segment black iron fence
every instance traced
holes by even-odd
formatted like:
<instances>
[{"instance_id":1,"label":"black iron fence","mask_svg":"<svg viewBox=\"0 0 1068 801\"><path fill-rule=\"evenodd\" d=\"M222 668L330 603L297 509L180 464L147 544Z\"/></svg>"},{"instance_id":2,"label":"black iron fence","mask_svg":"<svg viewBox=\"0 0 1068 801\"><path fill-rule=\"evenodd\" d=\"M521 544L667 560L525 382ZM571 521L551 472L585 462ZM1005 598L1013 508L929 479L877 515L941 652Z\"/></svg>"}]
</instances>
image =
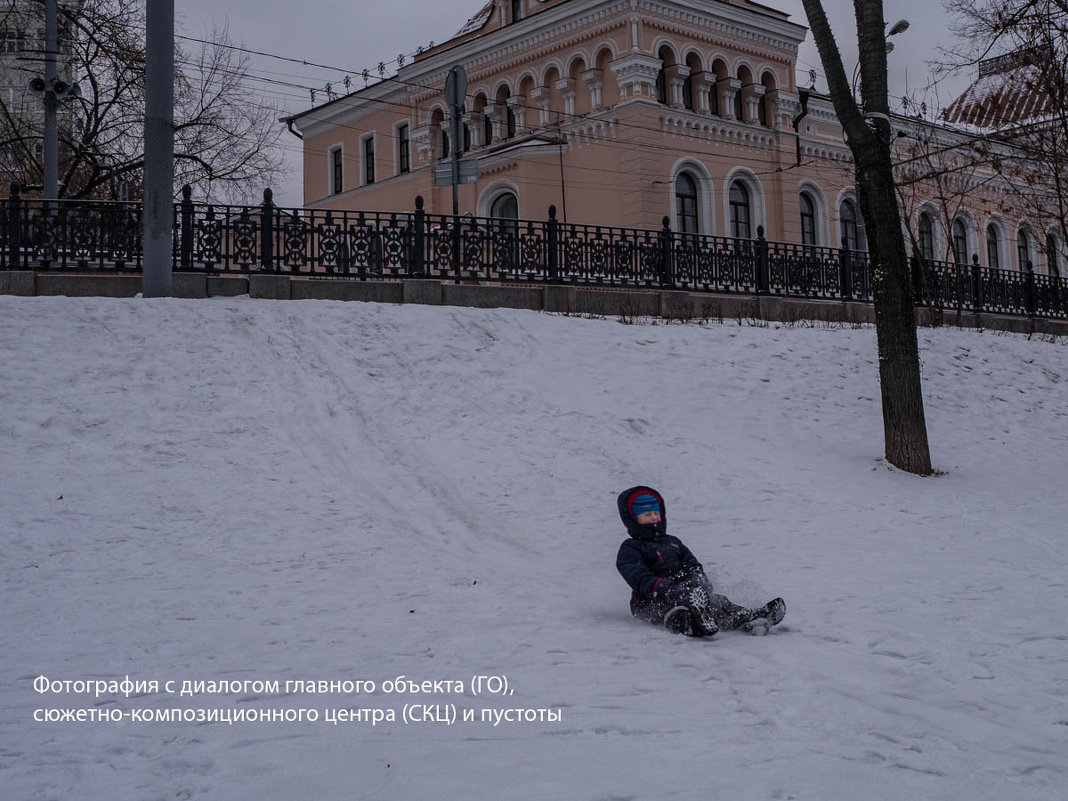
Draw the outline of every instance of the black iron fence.
<instances>
[{"instance_id":1,"label":"black iron fence","mask_svg":"<svg viewBox=\"0 0 1068 801\"><path fill-rule=\"evenodd\" d=\"M767 241L760 227L754 240L672 232L667 217L658 231L559 222L551 206L547 220L517 220L429 214L420 197L410 213L278 208L267 189L261 204L240 206L193 202L188 186L174 209L174 269L221 274L272 274L396 281L406 278L661 289L871 302L871 268L866 252ZM49 206L42 201L21 198L14 186L10 198L0 201L0 270L136 272L141 268L142 204L99 201L62 201ZM911 262L916 303L948 311L981 311L1059 318L1068 318L1068 280L1035 275L1029 264L1024 272L980 268L977 255L971 265L917 260Z\"/></svg>"}]
</instances>

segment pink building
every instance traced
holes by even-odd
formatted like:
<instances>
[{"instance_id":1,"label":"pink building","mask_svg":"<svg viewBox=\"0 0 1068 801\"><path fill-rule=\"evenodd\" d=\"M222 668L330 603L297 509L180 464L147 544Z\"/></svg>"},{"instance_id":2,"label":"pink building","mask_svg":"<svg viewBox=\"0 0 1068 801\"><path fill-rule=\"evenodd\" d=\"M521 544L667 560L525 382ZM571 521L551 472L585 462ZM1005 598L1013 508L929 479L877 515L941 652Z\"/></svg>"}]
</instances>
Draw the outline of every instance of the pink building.
<instances>
[{"instance_id":1,"label":"pink building","mask_svg":"<svg viewBox=\"0 0 1068 801\"><path fill-rule=\"evenodd\" d=\"M829 100L795 84L796 53L808 30L774 8L743 0L490 0L449 40L419 54L394 77L290 117L290 128L303 138L305 206L314 209L412 210L416 195L424 197L427 213L452 213L452 187L434 185L434 165L445 164L458 144L464 160L477 164L478 181L459 186L459 212L482 217L544 219L553 204L561 221L657 230L666 214L674 230L751 239L761 225L768 240L865 250L865 237L854 190L852 160ZM979 188L955 209L919 197L902 212L913 246L932 258L969 263L977 253L985 266L1015 267L1025 253L1039 271L1056 269L1057 254L1043 260L1043 224L1013 216L994 185ZM460 142L449 141L450 119L443 89L452 66L463 65L468 79ZM1063 251L1059 233L1049 233L1044 240Z\"/></svg>"}]
</instances>

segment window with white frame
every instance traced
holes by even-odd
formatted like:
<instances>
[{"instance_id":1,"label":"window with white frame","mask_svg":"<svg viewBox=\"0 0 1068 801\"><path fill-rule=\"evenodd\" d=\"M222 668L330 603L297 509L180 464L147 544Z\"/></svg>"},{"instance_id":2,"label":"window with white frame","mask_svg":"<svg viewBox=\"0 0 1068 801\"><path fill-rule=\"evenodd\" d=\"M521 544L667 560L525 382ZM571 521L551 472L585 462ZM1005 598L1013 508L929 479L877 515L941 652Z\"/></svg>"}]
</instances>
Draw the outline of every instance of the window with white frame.
<instances>
[{"instance_id":1,"label":"window with white frame","mask_svg":"<svg viewBox=\"0 0 1068 801\"><path fill-rule=\"evenodd\" d=\"M855 203L849 199L842 201L839 211L842 244L845 249L857 251L862 250L860 233L861 229L859 216Z\"/></svg>"},{"instance_id":2,"label":"window with white frame","mask_svg":"<svg viewBox=\"0 0 1068 801\"><path fill-rule=\"evenodd\" d=\"M396 128L396 134L395 138L397 150L396 156L397 174L402 174L410 172L411 167L410 154L410 129L408 123L401 123Z\"/></svg>"},{"instance_id":3,"label":"window with white frame","mask_svg":"<svg viewBox=\"0 0 1068 801\"><path fill-rule=\"evenodd\" d=\"M918 244L921 257L927 260L934 260L935 254L934 231L934 223L931 215L927 212L921 212L918 223Z\"/></svg>"},{"instance_id":4,"label":"window with white frame","mask_svg":"<svg viewBox=\"0 0 1068 801\"><path fill-rule=\"evenodd\" d=\"M1017 238L1017 267L1020 272L1026 271L1032 260L1031 251L1030 238L1026 229L1020 229Z\"/></svg>"},{"instance_id":5,"label":"window with white frame","mask_svg":"<svg viewBox=\"0 0 1068 801\"><path fill-rule=\"evenodd\" d=\"M676 206L676 226L679 233L692 234L699 233L699 217L697 184L693 177L687 172L682 172L677 176L675 184Z\"/></svg>"},{"instance_id":6,"label":"window with white frame","mask_svg":"<svg viewBox=\"0 0 1068 801\"><path fill-rule=\"evenodd\" d=\"M808 192L802 192L799 197L800 203L801 237L803 245L810 246L815 246L817 243L816 224L816 205L810 193Z\"/></svg>"},{"instance_id":7,"label":"window with white frame","mask_svg":"<svg viewBox=\"0 0 1068 801\"><path fill-rule=\"evenodd\" d=\"M987 267L991 270L995 270L1000 269L999 238L997 227L993 224L989 224L986 231Z\"/></svg>"},{"instance_id":8,"label":"window with white frame","mask_svg":"<svg viewBox=\"0 0 1068 801\"><path fill-rule=\"evenodd\" d=\"M375 183L375 135L371 133L361 138L361 173L362 181L361 185L369 185Z\"/></svg>"},{"instance_id":9,"label":"window with white frame","mask_svg":"<svg viewBox=\"0 0 1068 801\"><path fill-rule=\"evenodd\" d=\"M952 232L952 241L954 260L957 265L967 265L969 257L967 243L967 232L963 220L957 219L953 221Z\"/></svg>"},{"instance_id":10,"label":"window with white frame","mask_svg":"<svg viewBox=\"0 0 1068 801\"><path fill-rule=\"evenodd\" d=\"M1056 278L1060 278L1060 268L1058 256L1059 250L1057 238L1051 233L1047 233L1046 240L1046 254L1047 272L1050 277Z\"/></svg>"},{"instance_id":11,"label":"window with white frame","mask_svg":"<svg viewBox=\"0 0 1068 801\"><path fill-rule=\"evenodd\" d=\"M752 239L751 226L751 205L749 191L742 182L737 180L731 183L729 194L730 220L731 236L740 239Z\"/></svg>"},{"instance_id":12,"label":"window with white frame","mask_svg":"<svg viewBox=\"0 0 1068 801\"><path fill-rule=\"evenodd\" d=\"M342 146L337 146L329 150L330 188L330 194L339 194L344 191L343 152Z\"/></svg>"}]
</instances>

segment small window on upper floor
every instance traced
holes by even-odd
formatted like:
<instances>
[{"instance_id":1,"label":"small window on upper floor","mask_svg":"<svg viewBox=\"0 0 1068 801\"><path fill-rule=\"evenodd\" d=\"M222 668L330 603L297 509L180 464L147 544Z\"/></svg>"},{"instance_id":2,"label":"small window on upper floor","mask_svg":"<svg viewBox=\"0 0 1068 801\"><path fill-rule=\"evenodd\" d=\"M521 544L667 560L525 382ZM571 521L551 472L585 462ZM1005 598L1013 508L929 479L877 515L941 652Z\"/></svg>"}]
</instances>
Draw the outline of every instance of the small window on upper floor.
<instances>
[{"instance_id":1,"label":"small window on upper floor","mask_svg":"<svg viewBox=\"0 0 1068 801\"><path fill-rule=\"evenodd\" d=\"M511 22L514 23L519 21L522 17L522 0L511 0Z\"/></svg>"},{"instance_id":2,"label":"small window on upper floor","mask_svg":"<svg viewBox=\"0 0 1068 801\"><path fill-rule=\"evenodd\" d=\"M397 169L399 174L409 173L411 168L410 161L410 146L409 125L405 123L397 127L397 154L398 160Z\"/></svg>"},{"instance_id":3,"label":"small window on upper floor","mask_svg":"<svg viewBox=\"0 0 1068 801\"><path fill-rule=\"evenodd\" d=\"M373 134L368 134L362 141L362 149L363 185L369 185L375 183L375 138Z\"/></svg>"},{"instance_id":4,"label":"small window on upper floor","mask_svg":"<svg viewBox=\"0 0 1068 801\"><path fill-rule=\"evenodd\" d=\"M343 190L343 150L340 146L330 150L331 187L330 188L331 194L340 194Z\"/></svg>"}]
</instances>

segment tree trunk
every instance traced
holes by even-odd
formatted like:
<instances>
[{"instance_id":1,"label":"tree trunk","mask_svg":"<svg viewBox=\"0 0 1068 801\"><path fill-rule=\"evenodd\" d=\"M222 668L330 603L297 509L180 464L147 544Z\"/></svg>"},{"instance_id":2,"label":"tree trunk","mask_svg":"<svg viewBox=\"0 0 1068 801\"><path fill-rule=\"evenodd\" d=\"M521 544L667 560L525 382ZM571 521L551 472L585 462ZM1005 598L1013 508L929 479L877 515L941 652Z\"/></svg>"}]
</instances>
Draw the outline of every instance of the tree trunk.
<instances>
[{"instance_id":1,"label":"tree trunk","mask_svg":"<svg viewBox=\"0 0 1068 801\"><path fill-rule=\"evenodd\" d=\"M900 224L889 148L879 147L877 139L874 147L859 146L854 150L858 195L868 237L876 325L884 432L885 457L890 463L906 471L925 476L932 473L922 394L911 275Z\"/></svg>"},{"instance_id":2,"label":"tree trunk","mask_svg":"<svg viewBox=\"0 0 1068 801\"><path fill-rule=\"evenodd\" d=\"M906 471L926 476L932 473L923 406L910 271L901 226L890 151L891 131L887 93L886 42L881 0L854 0L857 23L863 112L857 105L841 60L841 56L820 0L802 0L827 78L831 98L854 158L856 188L868 236L878 345L885 456L890 463Z\"/></svg>"}]
</instances>

